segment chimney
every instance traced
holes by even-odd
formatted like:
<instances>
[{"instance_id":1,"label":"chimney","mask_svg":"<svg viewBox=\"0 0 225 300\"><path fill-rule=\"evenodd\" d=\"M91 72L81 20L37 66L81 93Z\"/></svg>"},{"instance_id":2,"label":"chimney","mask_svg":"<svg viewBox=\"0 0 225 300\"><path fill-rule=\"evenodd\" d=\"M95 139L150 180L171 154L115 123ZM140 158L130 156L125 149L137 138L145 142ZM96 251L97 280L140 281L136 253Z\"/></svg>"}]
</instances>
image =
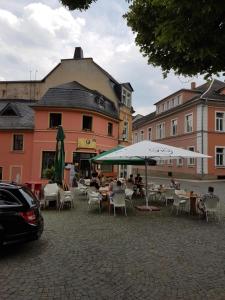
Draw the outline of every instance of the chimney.
<instances>
[{"instance_id":1,"label":"chimney","mask_svg":"<svg viewBox=\"0 0 225 300\"><path fill-rule=\"evenodd\" d=\"M196 82L191 82L191 89L195 89L196 87Z\"/></svg>"},{"instance_id":2,"label":"chimney","mask_svg":"<svg viewBox=\"0 0 225 300\"><path fill-rule=\"evenodd\" d=\"M83 51L81 47L75 47L74 56L73 58L76 59L82 59L83 57Z\"/></svg>"}]
</instances>

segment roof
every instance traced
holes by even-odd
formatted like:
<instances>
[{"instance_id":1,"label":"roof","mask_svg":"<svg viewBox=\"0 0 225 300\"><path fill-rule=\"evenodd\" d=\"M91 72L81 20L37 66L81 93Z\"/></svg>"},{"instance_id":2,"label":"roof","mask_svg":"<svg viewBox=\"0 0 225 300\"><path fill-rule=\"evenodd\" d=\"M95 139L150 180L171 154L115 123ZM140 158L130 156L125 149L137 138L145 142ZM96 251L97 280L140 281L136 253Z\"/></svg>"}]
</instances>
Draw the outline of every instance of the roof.
<instances>
[{"instance_id":1,"label":"roof","mask_svg":"<svg viewBox=\"0 0 225 300\"><path fill-rule=\"evenodd\" d=\"M40 100L32 107L50 107L78 109L79 108L87 110L91 110L96 112L101 113L110 117L118 119L119 117L118 111L114 103L107 98L102 95L97 91L88 89L88 88L75 81L68 83L51 88L45 93L41 100Z\"/></svg>"},{"instance_id":2,"label":"roof","mask_svg":"<svg viewBox=\"0 0 225 300\"><path fill-rule=\"evenodd\" d=\"M36 103L36 101L30 101L22 99L18 100L19 99L15 100L5 99L4 100L0 100L0 129L5 130L11 129L28 130L33 130L34 128L34 110L30 107ZM7 115L6 108L11 108L15 113L15 115ZM6 112L5 114L3 113Z\"/></svg>"},{"instance_id":3,"label":"roof","mask_svg":"<svg viewBox=\"0 0 225 300\"><path fill-rule=\"evenodd\" d=\"M155 117L163 117L167 115L169 113L173 113L177 111L177 109L183 108L184 107L200 99L204 99L209 100L212 102L221 101L225 103L225 95L221 94L220 95L221 90L225 89L225 82L219 81L221 80L214 79L212 83L212 81L207 82L202 85L199 86L192 90L183 89L176 92L164 98L164 100L169 97L179 92L186 91L192 91L195 93L192 98L180 105L175 107L156 115L156 113L155 112L145 116L133 122L133 130L137 129L155 119ZM162 101L163 99L156 103L156 104ZM196 95L197 92L200 95Z\"/></svg>"},{"instance_id":4,"label":"roof","mask_svg":"<svg viewBox=\"0 0 225 300\"><path fill-rule=\"evenodd\" d=\"M133 130L138 128L146 123L147 123L154 119L154 118L156 114L157 113L153 112L149 114L140 118L133 122L132 127L133 125Z\"/></svg>"}]
</instances>

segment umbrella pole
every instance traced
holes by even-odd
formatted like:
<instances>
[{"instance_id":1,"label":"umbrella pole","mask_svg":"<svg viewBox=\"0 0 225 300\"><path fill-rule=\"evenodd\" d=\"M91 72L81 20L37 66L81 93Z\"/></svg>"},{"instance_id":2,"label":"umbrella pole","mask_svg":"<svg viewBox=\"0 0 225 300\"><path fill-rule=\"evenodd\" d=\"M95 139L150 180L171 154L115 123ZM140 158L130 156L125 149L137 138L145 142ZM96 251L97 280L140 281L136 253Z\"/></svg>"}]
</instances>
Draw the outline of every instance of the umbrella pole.
<instances>
[{"instance_id":1,"label":"umbrella pole","mask_svg":"<svg viewBox=\"0 0 225 300\"><path fill-rule=\"evenodd\" d=\"M145 192L146 196L146 207L148 207L148 197L147 182L147 170L148 162L146 156L145 158L145 184L146 194Z\"/></svg>"}]
</instances>

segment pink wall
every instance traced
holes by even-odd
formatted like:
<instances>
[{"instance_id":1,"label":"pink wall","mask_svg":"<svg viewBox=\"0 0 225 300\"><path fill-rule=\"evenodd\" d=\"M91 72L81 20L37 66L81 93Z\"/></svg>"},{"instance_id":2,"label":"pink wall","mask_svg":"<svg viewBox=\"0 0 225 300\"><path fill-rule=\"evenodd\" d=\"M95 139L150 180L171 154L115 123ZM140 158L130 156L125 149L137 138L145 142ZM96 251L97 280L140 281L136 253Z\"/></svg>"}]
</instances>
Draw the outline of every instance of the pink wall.
<instances>
[{"instance_id":1,"label":"pink wall","mask_svg":"<svg viewBox=\"0 0 225 300\"><path fill-rule=\"evenodd\" d=\"M6 131L0 133L1 145L0 166L3 167L3 180L8 180L6 181L12 180L11 174L13 170L12 168L18 166L16 167L21 167L21 182L29 181L31 174L32 164L32 151L33 133L24 131ZM13 141L13 133L24 134L24 151L12 151Z\"/></svg>"},{"instance_id":2,"label":"pink wall","mask_svg":"<svg viewBox=\"0 0 225 300\"><path fill-rule=\"evenodd\" d=\"M37 110L35 116L35 128L33 146L33 155L32 180L36 181L41 179L42 151L55 151L56 143L56 137L57 129L49 129L49 112L62 112L62 124L66 137L64 142L65 146L65 162L72 162L73 158L73 152L77 152L97 153L118 146L118 123L111 119L101 115L90 112L84 113L77 110L72 111L70 110L63 110L65 111L54 109L56 110L43 111ZM77 144L78 138L96 139L96 149L77 149ZM91 132L82 131L82 121L83 115L88 115L93 116L93 131ZM108 126L108 122L113 123L113 137L107 135Z\"/></svg>"}]
</instances>

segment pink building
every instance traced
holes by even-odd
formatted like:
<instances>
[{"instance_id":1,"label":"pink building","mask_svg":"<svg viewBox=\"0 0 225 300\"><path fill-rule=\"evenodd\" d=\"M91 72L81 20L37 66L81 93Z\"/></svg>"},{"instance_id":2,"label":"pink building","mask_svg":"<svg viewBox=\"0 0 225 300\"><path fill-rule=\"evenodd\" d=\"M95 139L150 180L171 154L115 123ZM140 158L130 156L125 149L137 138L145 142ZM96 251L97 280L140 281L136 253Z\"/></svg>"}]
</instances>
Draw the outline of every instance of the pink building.
<instances>
[{"instance_id":1,"label":"pink building","mask_svg":"<svg viewBox=\"0 0 225 300\"><path fill-rule=\"evenodd\" d=\"M21 182L32 181L45 181L44 170L49 169L53 165L56 145L56 134L58 125L62 125L66 134L65 145L65 157L66 163L73 163L78 165L81 176L89 176L91 171L89 159L99 153L121 144L127 145L131 142L132 132L132 86L128 82L120 83L90 58L84 58L82 49L76 46L73 58L69 59L62 59L42 80L30 81L0 81L0 180ZM107 174L112 174L113 170L112 166L105 166L101 170Z\"/></svg>"},{"instance_id":2,"label":"pink building","mask_svg":"<svg viewBox=\"0 0 225 300\"><path fill-rule=\"evenodd\" d=\"M156 111L148 115L138 119L133 124L133 142L137 142L146 139L203 153L213 157L210 159L182 159L161 161L157 167L152 168L151 173L161 175L172 174L177 177L203 178L225 178L225 83L218 80L215 80L210 83L206 83L197 87L192 82L191 89L182 89L155 103L156 107Z\"/></svg>"}]
</instances>

